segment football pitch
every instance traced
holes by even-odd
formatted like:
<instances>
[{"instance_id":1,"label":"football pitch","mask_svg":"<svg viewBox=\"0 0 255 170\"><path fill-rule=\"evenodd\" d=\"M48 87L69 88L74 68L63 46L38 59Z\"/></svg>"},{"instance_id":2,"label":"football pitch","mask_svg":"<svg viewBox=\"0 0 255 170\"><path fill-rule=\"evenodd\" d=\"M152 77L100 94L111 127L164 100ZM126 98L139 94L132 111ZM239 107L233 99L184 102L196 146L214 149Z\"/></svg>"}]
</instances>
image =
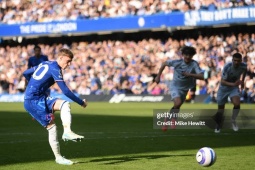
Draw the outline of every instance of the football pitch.
<instances>
[{"instance_id":1,"label":"football pitch","mask_svg":"<svg viewBox=\"0 0 255 170\"><path fill-rule=\"evenodd\" d=\"M255 129L240 129L237 133L230 129L223 129L220 134L215 134L213 129L175 129L164 132L160 129L153 128L153 109L168 109L172 107L172 103L122 103L118 104L100 103L89 103L88 107L84 109L74 103L71 104L72 112L72 128L74 132L85 136L85 140L81 142L64 142L61 138L63 130L61 123L59 112L56 112L56 121L58 128L58 137L60 142L61 152L63 156L78 163L71 166L66 166L55 164L54 157L48 142L48 132L36 122L30 116L23 108L23 103L0 103L0 151L1 155L0 160L0 169L13 170L40 170L63 169L82 170L86 169L91 170L165 170L169 169L178 170L195 170L203 169L226 170L250 170L255 168ZM199 165L196 161L195 156L197 151L204 146L212 147L215 151L217 156L217 161L213 166L206 168ZM187 104L185 103L181 109L215 109L218 107L214 104ZM255 110L254 104L246 105L242 103L241 108L244 109ZM230 110L233 106L229 104L225 106Z\"/></svg>"}]
</instances>

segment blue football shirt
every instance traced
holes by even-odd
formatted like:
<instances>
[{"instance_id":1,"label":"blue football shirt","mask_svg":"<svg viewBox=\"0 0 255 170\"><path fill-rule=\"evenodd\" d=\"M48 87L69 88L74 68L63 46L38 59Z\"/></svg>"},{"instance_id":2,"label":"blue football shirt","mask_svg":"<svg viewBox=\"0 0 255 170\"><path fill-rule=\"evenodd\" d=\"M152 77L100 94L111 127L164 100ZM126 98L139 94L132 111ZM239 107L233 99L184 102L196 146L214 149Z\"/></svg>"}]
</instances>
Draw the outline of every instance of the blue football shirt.
<instances>
[{"instance_id":1,"label":"blue football shirt","mask_svg":"<svg viewBox=\"0 0 255 170\"><path fill-rule=\"evenodd\" d=\"M42 97L47 96L47 90L56 82L64 94L72 100L81 105L85 104L84 103L80 98L74 95L66 85L63 79L62 71L61 68L56 61L46 61L44 62L43 62L38 66L29 69L24 72L23 74L28 81L29 81L25 92L25 100L27 99L31 100L38 99Z\"/></svg>"}]
</instances>

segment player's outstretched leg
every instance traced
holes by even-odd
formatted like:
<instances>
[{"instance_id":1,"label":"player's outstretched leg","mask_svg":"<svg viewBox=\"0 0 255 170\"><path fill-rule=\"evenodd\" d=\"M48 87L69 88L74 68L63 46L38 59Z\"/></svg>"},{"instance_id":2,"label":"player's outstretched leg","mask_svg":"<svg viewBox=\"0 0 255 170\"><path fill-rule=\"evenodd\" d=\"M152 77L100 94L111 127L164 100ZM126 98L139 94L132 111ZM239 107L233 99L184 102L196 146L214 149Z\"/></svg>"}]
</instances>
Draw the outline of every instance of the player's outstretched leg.
<instances>
[{"instance_id":1,"label":"player's outstretched leg","mask_svg":"<svg viewBox=\"0 0 255 170\"><path fill-rule=\"evenodd\" d=\"M84 138L85 137L74 133L73 131L72 133L71 126L71 119L70 106L69 102L65 101L64 101L60 107L61 114L61 118L64 129L64 134L63 132L62 139L65 141L69 141L67 140L75 141L75 142L80 140Z\"/></svg>"}]
</instances>

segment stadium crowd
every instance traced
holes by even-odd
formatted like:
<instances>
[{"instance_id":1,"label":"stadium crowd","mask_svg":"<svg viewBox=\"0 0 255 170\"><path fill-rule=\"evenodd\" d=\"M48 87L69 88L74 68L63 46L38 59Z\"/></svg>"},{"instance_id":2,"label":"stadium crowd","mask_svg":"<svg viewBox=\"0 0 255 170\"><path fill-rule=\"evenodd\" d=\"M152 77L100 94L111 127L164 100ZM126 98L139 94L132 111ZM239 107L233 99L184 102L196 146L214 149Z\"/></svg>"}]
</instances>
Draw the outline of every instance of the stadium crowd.
<instances>
[{"instance_id":1,"label":"stadium crowd","mask_svg":"<svg viewBox=\"0 0 255 170\"><path fill-rule=\"evenodd\" d=\"M96 19L101 17L105 18L110 17L116 17L140 15L150 15L160 13L167 13L179 11L184 12L190 10L215 10L225 8L230 8L244 6L250 6L255 5L255 0L47 0L49 1L41 0L0 0L0 24L17 24L31 22L40 22L63 21L69 20L88 19Z\"/></svg>"},{"instance_id":2,"label":"stadium crowd","mask_svg":"<svg viewBox=\"0 0 255 170\"><path fill-rule=\"evenodd\" d=\"M42 49L42 53L48 56L49 60L55 59L58 51L63 47L70 48L73 52L75 57L70 69L66 70L63 78L68 82L68 86L75 92L86 95L89 94L117 94L121 93L130 94L151 94L155 95L162 94L169 94L168 86L173 77L173 68L165 69L162 75L161 83L157 84L153 81L162 61L169 59L180 59L180 48L185 45L192 45L197 49L197 53L194 57L194 60L198 61L201 68L205 71L204 75L206 79L205 81L197 80L197 85L196 94L210 94L210 101L213 101L218 87L221 76L221 70L226 62L231 62L231 54L238 51L243 54L243 60L248 64L248 72L245 81L245 89L243 99L247 102L254 102L255 96L255 34L244 34L240 33L237 35L222 36L216 35L208 36L200 36L196 39L190 38L179 40L171 38L164 42L157 39L146 39L139 41L121 41L109 40L89 43L84 41L67 44L61 43L52 45L46 44L38 44ZM22 72L27 69L27 62L29 57L33 55L33 44L25 46L12 46L0 47L0 93L16 94L24 91L25 85L25 81ZM58 86L53 86L51 91L59 92Z\"/></svg>"},{"instance_id":3,"label":"stadium crowd","mask_svg":"<svg viewBox=\"0 0 255 170\"><path fill-rule=\"evenodd\" d=\"M200 36L196 39L188 38L181 40L170 38L166 41L151 38L138 41L124 41L108 40L89 43L84 41L74 42L70 44L56 43L54 45L46 44L38 44L42 49L42 53L48 56L50 61L55 59L58 51L63 47L71 49L75 53L75 58L70 70L67 70L64 79L68 80L68 86L74 91L80 94L116 94L120 93L131 94L168 94L169 90L168 88L173 76L173 70L170 68L165 70L161 78L162 82L158 84L154 83L155 76L163 60L180 58L180 48L185 45L192 45L197 49L197 53L194 58L205 72L206 81L201 81L197 80L196 94L210 94L210 101L215 101L215 96L219 83L221 75L221 70L226 62L231 62L231 54L238 51L242 53L244 57L244 61L248 63L248 72L245 83L245 90L242 95L247 102L254 102L255 98L255 33L251 34L239 33L241 34L224 36L220 35L204 36ZM95 19L101 17L117 17L139 15L151 15L159 13L168 13L176 11L184 12L190 10L212 10L235 7L255 5L255 0L148 0L144 1L140 0L51 0L48 1L38 0L23 1L25 0L0 0L0 24L17 24L31 22L42 22L59 21L83 19ZM33 51L34 43L26 46L13 46L0 47L0 93L16 94L24 91L25 85L25 80L22 76L22 72L27 69L27 64L28 58L34 54ZM59 92L58 86L55 86L50 90Z\"/></svg>"}]
</instances>

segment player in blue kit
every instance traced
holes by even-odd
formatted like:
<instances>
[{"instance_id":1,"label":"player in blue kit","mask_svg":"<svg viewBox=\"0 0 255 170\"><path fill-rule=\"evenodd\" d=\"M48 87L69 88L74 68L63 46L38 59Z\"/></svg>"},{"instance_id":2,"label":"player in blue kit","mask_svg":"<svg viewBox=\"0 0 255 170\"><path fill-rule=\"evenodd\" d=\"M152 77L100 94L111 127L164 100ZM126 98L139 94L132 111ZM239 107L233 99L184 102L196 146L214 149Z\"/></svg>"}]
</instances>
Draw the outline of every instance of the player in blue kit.
<instances>
[{"instance_id":1,"label":"player in blue kit","mask_svg":"<svg viewBox=\"0 0 255 170\"><path fill-rule=\"evenodd\" d=\"M57 136L57 127L54 121L54 111L60 111L60 115L64 129L64 132L62 136L62 140L69 140L76 141L84 138L84 136L78 135L71 131L71 120L70 105L68 101L63 100L56 98L48 97L46 91L56 82L64 94L72 100L77 103L84 108L88 105L85 99L83 100L73 94L66 85L63 79L62 70L66 69L70 65L73 58L73 54L70 50L66 49L60 49L59 53L56 61L47 61L43 62L38 66L31 68L27 70L23 73L28 82L25 93L24 102L24 106L27 112L35 119L44 127L48 130L48 137L50 145L55 156L56 162L59 164L68 165L72 165L73 162L61 156L59 144Z\"/></svg>"},{"instance_id":2,"label":"player in blue kit","mask_svg":"<svg viewBox=\"0 0 255 170\"><path fill-rule=\"evenodd\" d=\"M28 61L28 69L32 67L38 66L38 65L44 61L48 61L48 57L46 55L42 55L41 52L41 48L39 46L35 46L34 49L34 56L30 57Z\"/></svg>"},{"instance_id":3,"label":"player in blue kit","mask_svg":"<svg viewBox=\"0 0 255 170\"><path fill-rule=\"evenodd\" d=\"M234 105L231 119L232 127L234 131L238 131L239 129L236 123L236 119L240 110L240 96L239 85L241 85L241 89L245 88L244 87L244 80L246 75L247 65L246 63L242 62L242 55L239 53L234 53L233 56L232 62L226 64L223 69L222 73L221 82L218 90L217 95L218 110L215 116L216 126L215 133L220 133L220 129L222 126L224 118L223 116L224 114L225 105L228 101L228 97L230 97L231 101ZM242 80L240 80L241 74L242 76Z\"/></svg>"},{"instance_id":4,"label":"player in blue kit","mask_svg":"<svg viewBox=\"0 0 255 170\"><path fill-rule=\"evenodd\" d=\"M41 63L45 61L48 61L48 56L44 55L41 54L41 48L39 46L35 46L34 49L34 56L30 57L28 60L28 69L39 65ZM48 95L50 95L50 89L48 89L47 92ZM26 84L24 85L27 85L27 81Z\"/></svg>"},{"instance_id":5,"label":"player in blue kit","mask_svg":"<svg viewBox=\"0 0 255 170\"><path fill-rule=\"evenodd\" d=\"M164 62L161 66L157 75L154 82L159 83L160 81L160 77L162 73L166 66L174 68L174 72L173 79L170 84L170 93L172 98L174 102L174 106L171 108L170 113L177 113L173 115L179 114L179 110L184 101L185 101L188 91L196 85L196 79L200 79L202 80L204 79L203 72L196 61L192 59L196 52L195 47L185 46L181 49L181 53L183 57L183 59L175 60L168 60ZM172 117L171 120L174 123L177 117ZM167 130L167 126L163 126L162 130ZM173 125L172 128L175 128L175 125Z\"/></svg>"}]
</instances>

